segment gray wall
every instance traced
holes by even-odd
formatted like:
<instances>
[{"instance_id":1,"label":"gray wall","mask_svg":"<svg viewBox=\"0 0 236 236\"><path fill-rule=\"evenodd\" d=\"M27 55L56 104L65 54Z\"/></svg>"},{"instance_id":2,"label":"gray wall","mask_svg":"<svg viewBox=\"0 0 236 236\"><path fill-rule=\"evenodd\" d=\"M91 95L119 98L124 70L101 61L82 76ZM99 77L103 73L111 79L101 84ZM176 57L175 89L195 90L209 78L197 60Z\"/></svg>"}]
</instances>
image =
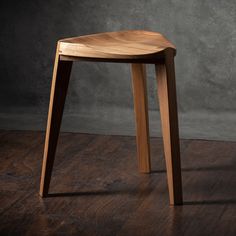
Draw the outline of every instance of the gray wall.
<instances>
[{"instance_id":1,"label":"gray wall","mask_svg":"<svg viewBox=\"0 0 236 236\"><path fill-rule=\"evenodd\" d=\"M181 137L188 138L201 138L227 140L236 140L236 21L236 0L223 1L219 0L214 1L150 0L72 0L68 1L60 0L54 0L41 1L1 1L0 14L1 29L0 38L1 57L0 70L1 74L0 89L0 129L45 129L56 41L61 38L106 31L113 31L125 29L144 29L161 32L177 46L176 68ZM63 121L63 130L72 131L114 134L134 134L134 127L133 106L129 65L106 63L83 63L74 64ZM148 65L148 77L150 125L152 135L161 135L158 108L156 101L156 87L153 67Z\"/></svg>"}]
</instances>

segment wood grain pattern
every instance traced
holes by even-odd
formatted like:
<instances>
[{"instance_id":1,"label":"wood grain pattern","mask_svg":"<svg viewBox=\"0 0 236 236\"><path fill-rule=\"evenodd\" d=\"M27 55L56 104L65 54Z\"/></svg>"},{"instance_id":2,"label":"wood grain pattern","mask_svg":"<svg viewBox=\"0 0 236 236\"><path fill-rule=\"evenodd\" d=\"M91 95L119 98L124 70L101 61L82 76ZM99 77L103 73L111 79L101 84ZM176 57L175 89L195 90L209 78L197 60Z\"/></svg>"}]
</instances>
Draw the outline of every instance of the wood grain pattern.
<instances>
[{"instance_id":1,"label":"wood grain pattern","mask_svg":"<svg viewBox=\"0 0 236 236\"><path fill-rule=\"evenodd\" d=\"M144 64L132 64L131 68L132 70L132 78L133 90L134 102L134 106L136 121L136 134L137 148L137 152L139 167L140 172L145 173L149 173L151 169L150 158L150 151L149 134L148 101L147 97L146 76L146 70Z\"/></svg>"},{"instance_id":2,"label":"wood grain pattern","mask_svg":"<svg viewBox=\"0 0 236 236\"><path fill-rule=\"evenodd\" d=\"M152 166L153 172L149 175L140 175L136 169L136 150L135 137L94 135L70 133L61 133L58 143L57 157L54 164L54 172L50 189L51 197L41 199L38 195L38 186L40 175L44 136L44 132L10 131L0 137L0 157L1 161L0 186L0 235L33 235L37 236L52 235L78 235L82 236L93 235L101 236L120 235L130 235L134 236L147 235L220 235L236 236L236 187L236 142L227 142L196 140L181 140L182 165L184 196L184 206L169 207L165 168L165 161L163 157L163 143L161 138L151 138L150 142L153 159Z\"/></svg>"},{"instance_id":3,"label":"wood grain pattern","mask_svg":"<svg viewBox=\"0 0 236 236\"><path fill-rule=\"evenodd\" d=\"M174 58L173 52L170 50L166 51L165 63L156 65L156 75L158 91L158 95L160 107L161 120L165 154L167 173L170 200L170 204L182 204L182 188L181 171L180 154L179 141L178 120L175 79Z\"/></svg>"},{"instance_id":4,"label":"wood grain pattern","mask_svg":"<svg viewBox=\"0 0 236 236\"><path fill-rule=\"evenodd\" d=\"M136 30L131 30L129 31L111 32L95 34L71 38L59 40L59 54L63 56L68 56L80 58L105 59L113 60L118 59L122 62L122 60L128 60L143 59L145 60L158 58L163 55L166 48L171 48L176 52L174 45L167 40L164 36L159 33L155 32Z\"/></svg>"},{"instance_id":5,"label":"wood grain pattern","mask_svg":"<svg viewBox=\"0 0 236 236\"><path fill-rule=\"evenodd\" d=\"M51 90L48 117L45 144L43 160L42 168L42 172L40 186L40 195L43 197L47 196L49 188L52 171L55 156L58 137L60 130L60 128L63 112L70 75L72 65L72 61L60 61L58 53L58 48L57 50L55 60Z\"/></svg>"},{"instance_id":6,"label":"wood grain pattern","mask_svg":"<svg viewBox=\"0 0 236 236\"><path fill-rule=\"evenodd\" d=\"M161 79L158 79L162 118L165 152L167 167L168 183L170 194L170 200L171 204L180 204L182 201L182 196L181 179L178 140L178 133L177 106L175 98L174 75L173 59L176 53L175 47L163 36L159 33L155 32L136 30L131 31L109 32L59 40L58 44L53 75L47 127L40 190L40 195L44 197L48 194L49 187L60 127L70 74L72 61L77 60L105 61L114 62L128 62L132 63L132 74L135 114L136 114L136 124L137 150L139 166L139 170L144 173L149 173L151 168L150 159L149 131L148 122L148 109L145 72L145 67L144 63L159 63L161 66ZM167 70L167 75L164 74L163 64Z\"/></svg>"}]
</instances>

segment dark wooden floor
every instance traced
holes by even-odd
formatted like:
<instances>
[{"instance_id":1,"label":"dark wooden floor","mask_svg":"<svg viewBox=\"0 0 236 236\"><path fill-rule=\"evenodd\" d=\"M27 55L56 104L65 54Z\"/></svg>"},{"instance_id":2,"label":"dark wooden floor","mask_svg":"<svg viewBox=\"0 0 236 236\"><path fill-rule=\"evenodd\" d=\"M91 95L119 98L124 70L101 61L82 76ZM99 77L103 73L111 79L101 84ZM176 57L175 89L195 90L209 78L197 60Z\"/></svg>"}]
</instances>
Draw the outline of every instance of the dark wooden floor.
<instances>
[{"instance_id":1,"label":"dark wooden floor","mask_svg":"<svg viewBox=\"0 0 236 236\"><path fill-rule=\"evenodd\" d=\"M44 133L38 132L23 132L15 131L7 132L1 131L0 137L0 235L107 235L138 235L142 236L155 235L236 235L236 142L223 142L191 140L182 140L181 145L183 177L184 206L170 207L168 201L165 166L161 139L155 138L151 139L152 153L153 173L149 175L138 174L137 169L135 138L131 137L78 134L64 133L60 138L51 187L51 197L42 200L38 195L39 181L42 157Z\"/></svg>"}]
</instances>

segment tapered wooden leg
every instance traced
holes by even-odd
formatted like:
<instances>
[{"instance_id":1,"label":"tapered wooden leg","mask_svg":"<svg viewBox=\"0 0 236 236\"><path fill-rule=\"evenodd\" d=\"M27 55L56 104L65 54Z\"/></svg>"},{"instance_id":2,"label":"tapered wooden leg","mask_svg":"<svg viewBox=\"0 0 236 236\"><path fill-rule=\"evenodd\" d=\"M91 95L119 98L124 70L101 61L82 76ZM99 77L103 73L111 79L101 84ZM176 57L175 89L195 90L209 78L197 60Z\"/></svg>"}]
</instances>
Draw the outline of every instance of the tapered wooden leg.
<instances>
[{"instance_id":1,"label":"tapered wooden leg","mask_svg":"<svg viewBox=\"0 0 236 236\"><path fill-rule=\"evenodd\" d=\"M158 93L160 108L164 146L164 150L166 163L168 184L169 192L170 204L173 205L178 204L182 204L182 186L181 173L180 152L179 141L178 120L177 109L176 90L175 79L174 56L171 50L166 55L165 63L156 65L156 74L158 90Z\"/></svg>"},{"instance_id":2,"label":"tapered wooden leg","mask_svg":"<svg viewBox=\"0 0 236 236\"><path fill-rule=\"evenodd\" d=\"M139 167L140 172L145 173L149 173L151 168L150 161L150 153L149 132L148 109L147 91L146 84L146 74L145 65L141 64L131 64L132 70L133 93L134 99L134 105L136 120L136 133L137 151Z\"/></svg>"},{"instance_id":3,"label":"tapered wooden leg","mask_svg":"<svg viewBox=\"0 0 236 236\"><path fill-rule=\"evenodd\" d=\"M43 197L47 196L49 188L50 182L53 166L55 155L62 117L65 100L69 81L72 64L72 61L60 61L58 54L57 53L55 60L51 89L49 110L48 115L47 127L46 134L43 161L41 178L40 189L40 195Z\"/></svg>"}]
</instances>

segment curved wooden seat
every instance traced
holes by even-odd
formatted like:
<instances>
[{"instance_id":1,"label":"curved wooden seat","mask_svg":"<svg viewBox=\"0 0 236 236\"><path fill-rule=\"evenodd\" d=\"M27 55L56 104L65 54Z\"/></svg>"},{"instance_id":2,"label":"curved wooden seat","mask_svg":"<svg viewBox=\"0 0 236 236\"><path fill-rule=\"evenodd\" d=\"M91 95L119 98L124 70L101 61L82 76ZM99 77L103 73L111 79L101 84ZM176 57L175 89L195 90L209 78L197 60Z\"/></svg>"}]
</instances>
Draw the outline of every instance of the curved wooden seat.
<instances>
[{"instance_id":1,"label":"curved wooden seat","mask_svg":"<svg viewBox=\"0 0 236 236\"><path fill-rule=\"evenodd\" d=\"M66 56L86 58L93 59L125 60L146 59L151 59L160 58L163 54L166 49L171 49L176 53L175 46L171 43L162 35L160 33L147 31L137 30L131 30L129 31L111 32L88 35L83 36L64 39L59 41L59 54Z\"/></svg>"}]
</instances>

